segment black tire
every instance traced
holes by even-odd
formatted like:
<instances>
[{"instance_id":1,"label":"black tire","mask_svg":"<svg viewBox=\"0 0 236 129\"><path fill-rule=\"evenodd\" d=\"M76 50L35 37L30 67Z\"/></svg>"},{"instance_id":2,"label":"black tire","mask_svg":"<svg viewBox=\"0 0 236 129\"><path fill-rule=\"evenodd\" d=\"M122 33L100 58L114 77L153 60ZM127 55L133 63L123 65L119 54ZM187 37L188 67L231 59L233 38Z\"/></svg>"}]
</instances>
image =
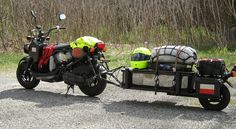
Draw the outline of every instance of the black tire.
<instances>
[{"instance_id":1,"label":"black tire","mask_svg":"<svg viewBox=\"0 0 236 129\"><path fill-rule=\"evenodd\" d=\"M22 86L26 89L32 89L34 88L39 84L40 80L37 80L31 73L29 69L28 71L27 64L26 62L21 62L18 66L16 73L16 76L18 81L21 85Z\"/></svg>"},{"instance_id":2,"label":"black tire","mask_svg":"<svg viewBox=\"0 0 236 129\"><path fill-rule=\"evenodd\" d=\"M220 111L227 107L230 101L230 93L228 89L224 84L220 89L220 99L214 100L215 103L213 103L211 99L203 98L199 98L199 101L202 106L206 109L209 110Z\"/></svg>"},{"instance_id":3,"label":"black tire","mask_svg":"<svg viewBox=\"0 0 236 129\"><path fill-rule=\"evenodd\" d=\"M97 96L98 95L102 93L106 87L107 83L104 79L94 79L96 80L92 83L94 84L93 86L89 85L79 85L80 90L85 94L91 97ZM104 76L103 74L102 78L106 78L105 74Z\"/></svg>"}]
</instances>

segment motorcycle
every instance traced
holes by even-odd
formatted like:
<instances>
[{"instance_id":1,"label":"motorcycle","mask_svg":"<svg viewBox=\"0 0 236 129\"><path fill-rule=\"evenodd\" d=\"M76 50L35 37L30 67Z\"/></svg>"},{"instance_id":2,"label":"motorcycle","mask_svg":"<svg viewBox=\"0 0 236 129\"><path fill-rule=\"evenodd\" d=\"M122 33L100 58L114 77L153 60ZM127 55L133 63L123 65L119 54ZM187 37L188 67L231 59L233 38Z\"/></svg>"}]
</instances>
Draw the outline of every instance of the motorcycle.
<instances>
[{"instance_id":1,"label":"motorcycle","mask_svg":"<svg viewBox=\"0 0 236 129\"><path fill-rule=\"evenodd\" d=\"M44 56L48 54L44 49L49 46L49 36L51 32L67 29L58 25L52 28L47 31L43 31L41 26L36 25L36 13L31 10L31 14L35 20L35 27L32 31L33 35L27 37L28 43L24 45L24 53L28 54L19 61L16 73L18 82L26 89L32 89L39 85L39 81L52 82L59 82L64 81L68 85L66 95L70 88L74 88L75 85L79 87L82 92L87 95L92 97L101 94L105 89L107 84L106 77L107 72L105 68L108 68L107 62L105 62L105 57L103 53L103 49L105 48L105 43L101 42L96 44L93 48L89 48L85 46L82 50L83 50L85 54L82 58L77 58L73 57L72 53L72 49L69 44L55 44L54 49L51 53L47 63L42 66L44 67L39 67L40 59ZM62 13L58 16L60 21L66 19L66 15Z\"/></svg>"}]
</instances>

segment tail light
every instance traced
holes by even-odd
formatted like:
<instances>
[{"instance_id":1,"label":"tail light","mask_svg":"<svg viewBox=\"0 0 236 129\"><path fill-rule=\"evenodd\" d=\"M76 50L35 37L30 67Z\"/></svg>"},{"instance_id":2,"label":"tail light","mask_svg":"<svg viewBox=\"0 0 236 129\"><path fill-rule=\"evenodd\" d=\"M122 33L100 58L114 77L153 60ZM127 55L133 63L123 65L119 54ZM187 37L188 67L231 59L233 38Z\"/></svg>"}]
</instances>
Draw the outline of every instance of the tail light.
<instances>
[{"instance_id":1,"label":"tail light","mask_svg":"<svg viewBox=\"0 0 236 129\"><path fill-rule=\"evenodd\" d=\"M232 77L236 77L236 72L235 71L231 71L233 72L231 73Z\"/></svg>"},{"instance_id":2,"label":"tail light","mask_svg":"<svg viewBox=\"0 0 236 129\"><path fill-rule=\"evenodd\" d=\"M99 42L101 43L97 43L97 47L102 50L106 49L105 48L105 43L103 42Z\"/></svg>"},{"instance_id":3,"label":"tail light","mask_svg":"<svg viewBox=\"0 0 236 129\"><path fill-rule=\"evenodd\" d=\"M235 65L231 71L231 75L232 77L236 77L236 67Z\"/></svg>"}]
</instances>

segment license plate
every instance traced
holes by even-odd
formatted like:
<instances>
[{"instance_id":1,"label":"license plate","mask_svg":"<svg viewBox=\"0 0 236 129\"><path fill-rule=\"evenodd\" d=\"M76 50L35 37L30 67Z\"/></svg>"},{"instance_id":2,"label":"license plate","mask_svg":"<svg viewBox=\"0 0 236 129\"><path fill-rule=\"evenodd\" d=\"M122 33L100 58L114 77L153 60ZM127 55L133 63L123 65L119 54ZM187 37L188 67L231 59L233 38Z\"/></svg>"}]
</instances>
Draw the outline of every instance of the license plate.
<instances>
[{"instance_id":1,"label":"license plate","mask_svg":"<svg viewBox=\"0 0 236 129\"><path fill-rule=\"evenodd\" d=\"M33 46L31 51L33 52L36 52L36 48L34 47Z\"/></svg>"}]
</instances>

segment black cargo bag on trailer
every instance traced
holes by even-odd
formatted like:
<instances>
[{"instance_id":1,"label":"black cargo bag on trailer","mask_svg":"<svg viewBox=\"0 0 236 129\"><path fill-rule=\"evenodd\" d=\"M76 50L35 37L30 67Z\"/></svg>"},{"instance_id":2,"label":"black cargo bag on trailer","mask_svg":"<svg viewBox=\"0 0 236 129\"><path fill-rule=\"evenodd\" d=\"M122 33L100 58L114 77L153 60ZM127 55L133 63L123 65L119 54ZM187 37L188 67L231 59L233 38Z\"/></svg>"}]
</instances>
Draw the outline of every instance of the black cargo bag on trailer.
<instances>
[{"instance_id":1,"label":"black cargo bag on trailer","mask_svg":"<svg viewBox=\"0 0 236 129\"><path fill-rule=\"evenodd\" d=\"M197 64L197 68L198 70L200 75L203 76L223 76L226 70L226 68L225 63L223 59L203 59L199 60Z\"/></svg>"}]
</instances>

